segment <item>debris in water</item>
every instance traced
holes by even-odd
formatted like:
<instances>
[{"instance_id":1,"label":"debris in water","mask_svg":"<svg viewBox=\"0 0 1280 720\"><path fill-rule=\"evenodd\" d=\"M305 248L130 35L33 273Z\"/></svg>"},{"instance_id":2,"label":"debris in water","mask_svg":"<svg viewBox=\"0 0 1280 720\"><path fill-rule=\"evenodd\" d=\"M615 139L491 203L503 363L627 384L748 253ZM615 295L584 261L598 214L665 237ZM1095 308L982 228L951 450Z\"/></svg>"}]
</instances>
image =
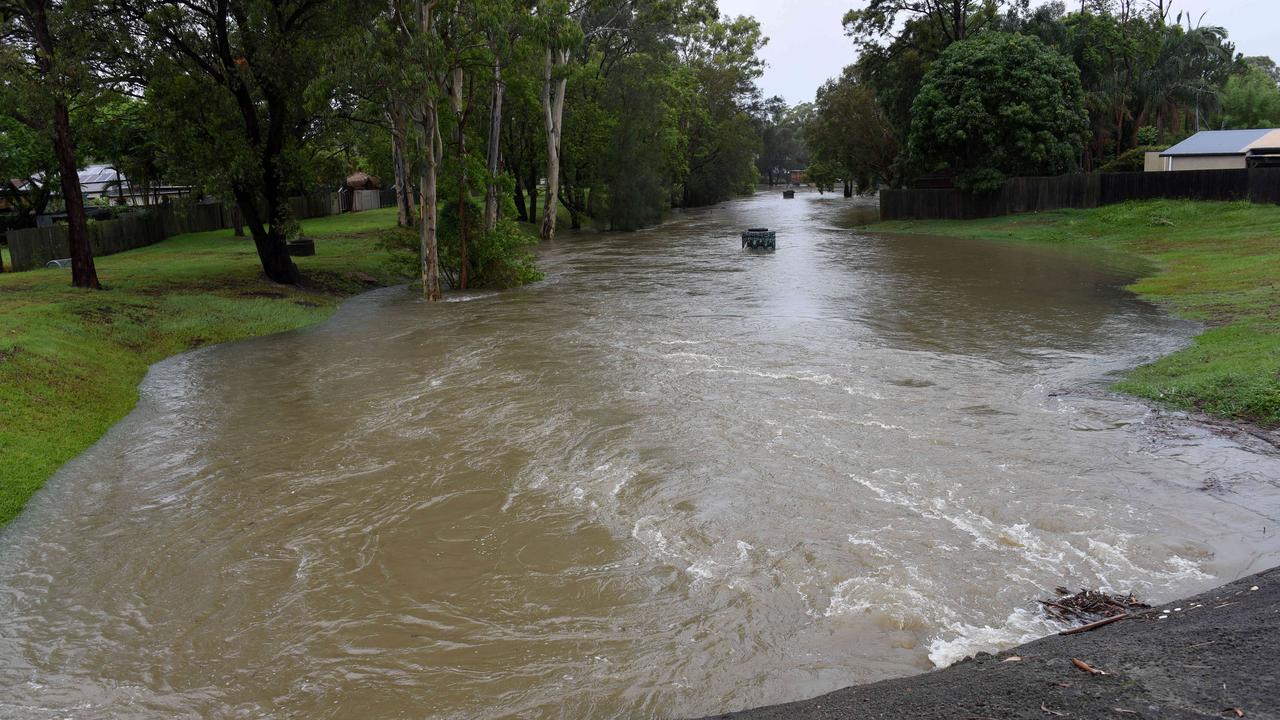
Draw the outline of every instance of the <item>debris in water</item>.
<instances>
[{"instance_id":1,"label":"debris in water","mask_svg":"<svg viewBox=\"0 0 1280 720\"><path fill-rule=\"evenodd\" d=\"M1139 602L1134 594L1130 593L1126 596L1114 595L1098 590L1081 589L1078 593L1073 594L1064 587L1055 588L1060 597L1056 600L1040 600L1047 614L1057 620L1082 626L1065 632L1070 634L1100 627L1130 614L1135 610L1148 609L1149 605Z\"/></svg>"}]
</instances>

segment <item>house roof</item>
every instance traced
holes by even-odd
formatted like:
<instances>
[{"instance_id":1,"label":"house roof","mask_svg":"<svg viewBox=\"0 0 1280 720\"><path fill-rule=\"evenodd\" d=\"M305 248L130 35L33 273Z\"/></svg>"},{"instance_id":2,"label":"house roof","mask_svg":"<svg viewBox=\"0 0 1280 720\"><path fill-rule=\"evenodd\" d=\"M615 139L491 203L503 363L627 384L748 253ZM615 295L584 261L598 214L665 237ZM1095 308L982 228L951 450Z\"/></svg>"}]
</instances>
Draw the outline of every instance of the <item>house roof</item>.
<instances>
[{"instance_id":1,"label":"house roof","mask_svg":"<svg viewBox=\"0 0 1280 720\"><path fill-rule=\"evenodd\" d=\"M118 186L126 180L125 176L110 165L102 164L92 164L77 172L83 192L88 193L111 191L118 194L123 190Z\"/></svg>"},{"instance_id":2,"label":"house roof","mask_svg":"<svg viewBox=\"0 0 1280 720\"><path fill-rule=\"evenodd\" d=\"M1215 155L1244 155L1251 147L1262 143L1274 134L1273 140L1280 140L1280 129L1250 129L1246 130L1232 130L1202 131L1160 153L1161 157L1174 156Z\"/></svg>"}]
</instances>

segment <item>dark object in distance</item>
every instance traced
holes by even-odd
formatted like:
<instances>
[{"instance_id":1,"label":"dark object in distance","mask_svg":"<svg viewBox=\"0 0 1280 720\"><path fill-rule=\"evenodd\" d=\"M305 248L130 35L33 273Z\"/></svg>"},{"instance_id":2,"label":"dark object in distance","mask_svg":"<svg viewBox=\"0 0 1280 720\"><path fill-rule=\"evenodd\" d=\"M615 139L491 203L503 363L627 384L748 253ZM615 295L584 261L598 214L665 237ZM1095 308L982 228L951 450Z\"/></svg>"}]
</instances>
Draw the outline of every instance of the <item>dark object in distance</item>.
<instances>
[{"instance_id":1,"label":"dark object in distance","mask_svg":"<svg viewBox=\"0 0 1280 720\"><path fill-rule=\"evenodd\" d=\"M784 190L783 193L783 199L793 199L795 195L795 190Z\"/></svg>"},{"instance_id":2,"label":"dark object in distance","mask_svg":"<svg viewBox=\"0 0 1280 720\"><path fill-rule=\"evenodd\" d=\"M304 237L300 237L287 242L287 248L290 256L298 257L303 256L315 256L315 244L313 239Z\"/></svg>"}]
</instances>

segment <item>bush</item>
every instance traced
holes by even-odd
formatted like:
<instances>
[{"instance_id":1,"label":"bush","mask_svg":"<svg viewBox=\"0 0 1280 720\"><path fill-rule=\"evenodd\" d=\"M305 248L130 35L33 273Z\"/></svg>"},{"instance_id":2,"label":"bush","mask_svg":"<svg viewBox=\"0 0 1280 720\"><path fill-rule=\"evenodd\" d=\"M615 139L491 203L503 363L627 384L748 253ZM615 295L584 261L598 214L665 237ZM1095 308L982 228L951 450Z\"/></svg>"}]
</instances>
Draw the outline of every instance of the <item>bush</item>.
<instances>
[{"instance_id":1,"label":"bush","mask_svg":"<svg viewBox=\"0 0 1280 720\"><path fill-rule=\"evenodd\" d=\"M1168 148L1161 146L1144 145L1127 150L1117 157L1099 168L1100 172L1139 172L1145 170L1145 153L1153 151L1162 151Z\"/></svg>"},{"instance_id":2,"label":"bush","mask_svg":"<svg viewBox=\"0 0 1280 720\"><path fill-rule=\"evenodd\" d=\"M536 269L534 249L539 239L526 233L513 220L501 219L493 231L485 232L478 230L479 222L475 223L470 233L468 246L469 288L505 289L540 280L544 276ZM414 228L397 227L379 233L378 246L389 253L388 268L396 274L417 277L421 275L419 232ZM442 213L438 239L438 254L442 279L452 288L456 288L458 284L459 255L456 234L456 213Z\"/></svg>"}]
</instances>

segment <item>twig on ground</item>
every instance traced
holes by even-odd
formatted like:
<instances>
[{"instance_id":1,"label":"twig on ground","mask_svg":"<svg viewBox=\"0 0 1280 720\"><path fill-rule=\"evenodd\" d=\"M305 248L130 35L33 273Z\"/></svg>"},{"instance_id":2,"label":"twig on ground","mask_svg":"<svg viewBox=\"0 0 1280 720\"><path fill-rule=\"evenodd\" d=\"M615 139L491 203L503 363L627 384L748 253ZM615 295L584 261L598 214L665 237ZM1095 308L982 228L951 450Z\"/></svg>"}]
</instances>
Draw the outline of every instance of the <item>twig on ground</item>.
<instances>
[{"instance_id":1,"label":"twig on ground","mask_svg":"<svg viewBox=\"0 0 1280 720\"><path fill-rule=\"evenodd\" d=\"M1093 675L1106 675L1105 671L1094 667L1084 661L1077 658L1072 658L1071 661L1075 666L1081 670Z\"/></svg>"}]
</instances>

